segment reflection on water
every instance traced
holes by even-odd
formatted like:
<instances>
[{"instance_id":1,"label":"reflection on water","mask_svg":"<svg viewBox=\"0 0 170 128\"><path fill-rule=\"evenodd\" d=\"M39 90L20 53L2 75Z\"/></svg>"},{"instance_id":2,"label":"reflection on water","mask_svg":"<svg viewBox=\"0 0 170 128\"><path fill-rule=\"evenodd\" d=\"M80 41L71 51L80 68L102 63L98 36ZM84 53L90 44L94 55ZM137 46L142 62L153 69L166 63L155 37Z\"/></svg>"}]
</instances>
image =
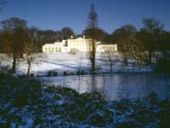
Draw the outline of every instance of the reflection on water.
<instances>
[{"instance_id":1,"label":"reflection on water","mask_svg":"<svg viewBox=\"0 0 170 128\"><path fill-rule=\"evenodd\" d=\"M110 100L117 100L125 98L126 99L134 99L144 97L154 91L158 94L159 98L165 98L167 95L167 88L169 88L170 84L170 76L161 75L148 73L148 74L127 73L119 73L121 74L105 75L99 75L93 76L95 75L75 76L70 76L50 77L43 77L41 78L42 82L49 85L62 86L69 87L74 89L80 93L88 92L92 92L97 90L103 93Z\"/></svg>"}]
</instances>

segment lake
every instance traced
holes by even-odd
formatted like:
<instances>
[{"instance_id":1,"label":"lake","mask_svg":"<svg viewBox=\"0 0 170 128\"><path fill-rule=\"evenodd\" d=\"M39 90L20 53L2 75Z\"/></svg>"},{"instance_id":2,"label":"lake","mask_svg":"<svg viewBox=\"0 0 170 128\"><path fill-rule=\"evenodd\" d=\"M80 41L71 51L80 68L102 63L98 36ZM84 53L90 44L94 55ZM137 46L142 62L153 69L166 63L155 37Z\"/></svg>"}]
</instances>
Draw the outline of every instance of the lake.
<instances>
[{"instance_id":1,"label":"lake","mask_svg":"<svg viewBox=\"0 0 170 128\"><path fill-rule=\"evenodd\" d=\"M165 98L169 95L170 89L170 75L166 75L151 73L116 73L112 75L94 75L96 76L91 75L87 75L79 76L75 75L69 76L46 77L40 77L41 82L46 85L62 86L67 87L74 89L78 92L81 93L97 91L101 92L108 100L132 99L136 99L145 97L149 95L153 91L157 93L159 98Z\"/></svg>"}]
</instances>

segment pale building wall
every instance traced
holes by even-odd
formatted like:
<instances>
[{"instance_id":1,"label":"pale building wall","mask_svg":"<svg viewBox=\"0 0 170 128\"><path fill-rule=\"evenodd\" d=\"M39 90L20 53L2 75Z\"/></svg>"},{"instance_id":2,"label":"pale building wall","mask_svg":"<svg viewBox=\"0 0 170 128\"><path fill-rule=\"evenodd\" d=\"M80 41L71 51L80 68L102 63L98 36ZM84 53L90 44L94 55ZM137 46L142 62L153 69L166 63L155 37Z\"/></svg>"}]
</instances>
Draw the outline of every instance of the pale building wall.
<instances>
[{"instance_id":1,"label":"pale building wall","mask_svg":"<svg viewBox=\"0 0 170 128\"><path fill-rule=\"evenodd\" d=\"M109 50L112 51L118 51L117 44L100 44L99 46L98 44L96 51L99 52L104 52Z\"/></svg>"},{"instance_id":2,"label":"pale building wall","mask_svg":"<svg viewBox=\"0 0 170 128\"><path fill-rule=\"evenodd\" d=\"M56 42L52 44L46 44L42 46L42 52L44 53L48 53L65 52L70 52L74 51L87 52L90 50L90 45L91 47L90 43L92 43L91 40L92 39L87 39L79 37L80 38L74 39L62 40L62 42ZM99 52L104 52L106 48L107 49L109 48L116 51L118 50L117 48L117 44L101 44L101 42L96 42L96 51Z\"/></svg>"},{"instance_id":3,"label":"pale building wall","mask_svg":"<svg viewBox=\"0 0 170 128\"><path fill-rule=\"evenodd\" d=\"M79 51L84 52L88 51L88 43L91 41L89 39L79 38L75 39L68 39L68 45L69 49L77 49Z\"/></svg>"},{"instance_id":4,"label":"pale building wall","mask_svg":"<svg viewBox=\"0 0 170 128\"><path fill-rule=\"evenodd\" d=\"M52 44L45 44L42 48L42 52L45 53L52 53L61 52L62 51L62 47L60 45Z\"/></svg>"}]
</instances>

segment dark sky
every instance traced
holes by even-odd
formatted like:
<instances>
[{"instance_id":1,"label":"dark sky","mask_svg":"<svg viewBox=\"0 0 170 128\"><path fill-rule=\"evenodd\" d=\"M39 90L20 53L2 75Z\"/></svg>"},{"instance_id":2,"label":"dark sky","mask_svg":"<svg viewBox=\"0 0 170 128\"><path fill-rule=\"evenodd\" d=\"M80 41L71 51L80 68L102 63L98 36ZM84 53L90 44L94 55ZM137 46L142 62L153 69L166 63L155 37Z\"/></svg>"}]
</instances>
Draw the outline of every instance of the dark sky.
<instances>
[{"instance_id":1,"label":"dark sky","mask_svg":"<svg viewBox=\"0 0 170 128\"><path fill-rule=\"evenodd\" d=\"M138 28L142 28L142 19L144 18L153 17L159 19L165 26L165 30L170 30L170 0L7 0L8 2L0 13L0 21L14 16L22 18L27 21L29 26L35 26L41 29L46 29L59 30L63 27L68 26L72 28L77 34L81 33L87 25L88 21L88 16L90 5L93 1L96 7L96 10L98 14L98 23L101 28L108 32L113 32L117 28L123 25L128 24L134 24Z\"/></svg>"}]
</instances>

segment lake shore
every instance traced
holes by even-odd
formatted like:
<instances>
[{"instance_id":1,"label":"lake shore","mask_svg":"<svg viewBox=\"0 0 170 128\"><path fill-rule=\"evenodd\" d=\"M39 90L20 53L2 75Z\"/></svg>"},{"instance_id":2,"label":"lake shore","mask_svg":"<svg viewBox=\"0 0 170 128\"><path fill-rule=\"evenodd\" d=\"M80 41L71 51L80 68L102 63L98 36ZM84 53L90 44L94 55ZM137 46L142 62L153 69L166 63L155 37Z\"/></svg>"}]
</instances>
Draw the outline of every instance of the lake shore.
<instances>
[{"instance_id":1,"label":"lake shore","mask_svg":"<svg viewBox=\"0 0 170 128\"><path fill-rule=\"evenodd\" d=\"M132 101L128 100L112 101L107 101L99 92L87 93L80 94L73 90L69 88L61 87L56 87L42 86L40 82L36 80L32 79L17 78L7 75L0 74L0 113L0 127L12 127L10 128L18 127L55 127L59 126L66 127L83 127L87 128L94 127L94 128L101 127L112 127L116 128L129 127L137 127L142 128L146 127L153 128L155 127L164 128L169 125L168 119L170 119L169 115L170 111L169 112L170 103L169 99L161 100L158 99L156 94L153 93L147 97L143 98L139 100Z\"/></svg>"}]
</instances>

